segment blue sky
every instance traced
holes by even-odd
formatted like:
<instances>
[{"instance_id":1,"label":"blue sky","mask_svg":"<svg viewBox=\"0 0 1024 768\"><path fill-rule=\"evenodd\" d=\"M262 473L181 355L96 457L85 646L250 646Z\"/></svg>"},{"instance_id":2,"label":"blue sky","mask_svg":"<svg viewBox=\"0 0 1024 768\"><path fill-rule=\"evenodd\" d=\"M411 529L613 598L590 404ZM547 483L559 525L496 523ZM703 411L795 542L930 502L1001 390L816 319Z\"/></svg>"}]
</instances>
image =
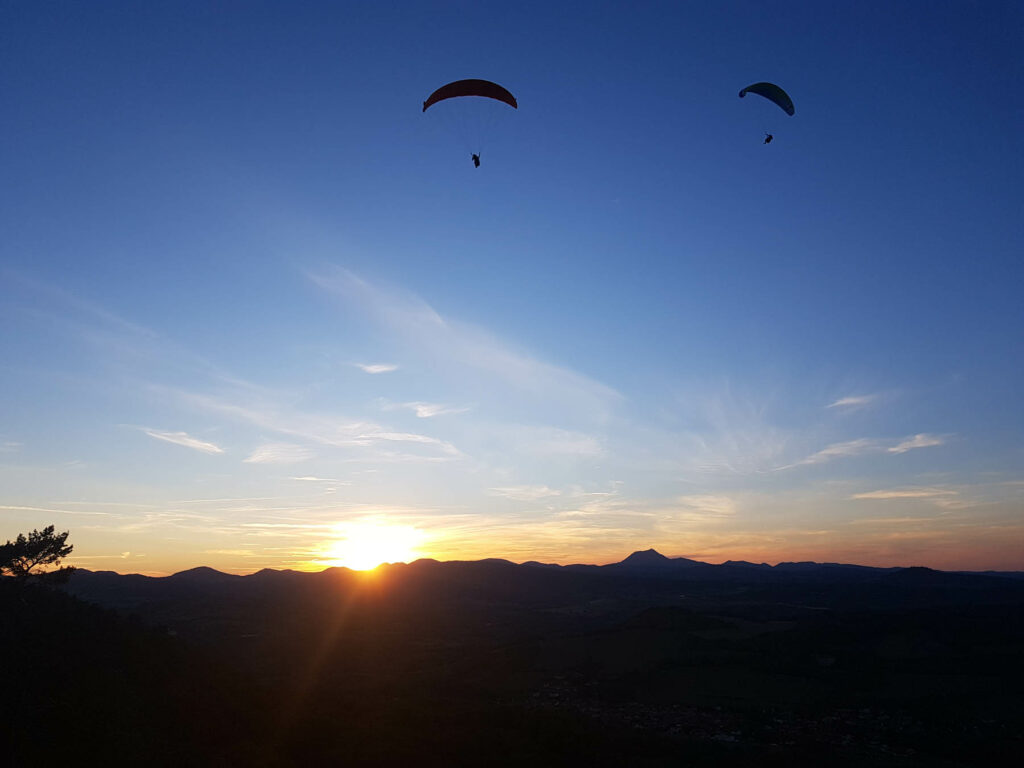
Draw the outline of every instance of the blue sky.
<instances>
[{"instance_id":1,"label":"blue sky","mask_svg":"<svg viewBox=\"0 0 1024 768\"><path fill-rule=\"evenodd\" d=\"M351 526L374 525L417 543L416 555L606 562L644 547L714 561L807 559L1023 570L1022 329L1024 14L1019 3L515 3L79 3L0 2L0 494L1 538L51 523L72 531L77 565L159 574L204 563L232 571L329 565ZM419 108L434 88L464 76L497 80L518 96L519 110L472 100ZM793 118L739 88L762 79L782 84L797 105Z\"/></svg>"}]
</instances>

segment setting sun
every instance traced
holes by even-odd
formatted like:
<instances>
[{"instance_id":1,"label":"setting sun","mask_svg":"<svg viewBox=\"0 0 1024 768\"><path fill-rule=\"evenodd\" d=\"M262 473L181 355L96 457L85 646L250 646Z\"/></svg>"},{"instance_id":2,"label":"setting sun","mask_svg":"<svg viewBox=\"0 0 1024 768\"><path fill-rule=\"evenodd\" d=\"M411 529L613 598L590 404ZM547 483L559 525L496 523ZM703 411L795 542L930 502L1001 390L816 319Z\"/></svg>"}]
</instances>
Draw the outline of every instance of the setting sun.
<instances>
[{"instance_id":1,"label":"setting sun","mask_svg":"<svg viewBox=\"0 0 1024 768\"><path fill-rule=\"evenodd\" d=\"M408 562L423 556L417 549L424 539L424 533L411 526L391 523L374 519L365 519L359 521L340 523L335 527L336 539L325 543L320 562L333 566L341 566L356 570L369 570L383 563Z\"/></svg>"}]
</instances>

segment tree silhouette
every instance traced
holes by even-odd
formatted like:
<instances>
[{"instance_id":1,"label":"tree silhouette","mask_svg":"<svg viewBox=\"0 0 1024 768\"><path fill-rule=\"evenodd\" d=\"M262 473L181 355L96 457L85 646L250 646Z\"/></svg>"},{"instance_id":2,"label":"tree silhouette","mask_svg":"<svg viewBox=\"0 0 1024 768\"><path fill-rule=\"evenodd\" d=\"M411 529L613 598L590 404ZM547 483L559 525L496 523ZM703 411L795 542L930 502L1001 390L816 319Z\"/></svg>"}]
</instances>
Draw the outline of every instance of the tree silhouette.
<instances>
[{"instance_id":1,"label":"tree silhouette","mask_svg":"<svg viewBox=\"0 0 1024 768\"><path fill-rule=\"evenodd\" d=\"M60 583L66 580L74 568L70 566L59 567L61 560L71 553L73 546L65 543L70 532L55 533L53 524L41 530L33 530L27 537L23 534L19 534L14 542L8 540L4 545L0 545L0 576L12 577L22 584L32 580L47 583ZM53 565L54 570L46 570Z\"/></svg>"}]
</instances>

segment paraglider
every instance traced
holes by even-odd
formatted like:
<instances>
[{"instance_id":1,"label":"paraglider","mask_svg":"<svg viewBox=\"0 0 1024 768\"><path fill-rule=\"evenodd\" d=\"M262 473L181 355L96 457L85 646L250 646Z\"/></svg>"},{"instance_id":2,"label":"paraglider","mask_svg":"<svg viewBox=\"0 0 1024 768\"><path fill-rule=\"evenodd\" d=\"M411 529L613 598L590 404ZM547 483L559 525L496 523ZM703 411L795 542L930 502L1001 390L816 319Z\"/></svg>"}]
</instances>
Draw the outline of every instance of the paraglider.
<instances>
[{"instance_id":1,"label":"paraglider","mask_svg":"<svg viewBox=\"0 0 1024 768\"><path fill-rule=\"evenodd\" d=\"M759 95L775 104L790 116L794 115L795 109L792 100L784 90L775 84L766 82L760 82L749 85L739 92L739 98L744 98L748 92ZM766 130L763 144L768 145L773 141L774 135Z\"/></svg>"},{"instance_id":2,"label":"paraglider","mask_svg":"<svg viewBox=\"0 0 1024 768\"><path fill-rule=\"evenodd\" d=\"M436 90L423 102L422 109L424 113L436 104L452 99L462 100L462 97L476 97L498 102L497 111L503 109L499 103L506 104L514 109L518 109L517 101L511 92L497 83L480 79L465 79L452 82L442 86ZM488 118L493 119L494 115L490 107L484 104L477 104L465 109L456 109L452 112L453 107L440 107L442 113L448 112L445 120L454 120L458 133L472 142L471 160L476 168L480 167L481 161L480 142L489 131L484 128Z\"/></svg>"}]
</instances>

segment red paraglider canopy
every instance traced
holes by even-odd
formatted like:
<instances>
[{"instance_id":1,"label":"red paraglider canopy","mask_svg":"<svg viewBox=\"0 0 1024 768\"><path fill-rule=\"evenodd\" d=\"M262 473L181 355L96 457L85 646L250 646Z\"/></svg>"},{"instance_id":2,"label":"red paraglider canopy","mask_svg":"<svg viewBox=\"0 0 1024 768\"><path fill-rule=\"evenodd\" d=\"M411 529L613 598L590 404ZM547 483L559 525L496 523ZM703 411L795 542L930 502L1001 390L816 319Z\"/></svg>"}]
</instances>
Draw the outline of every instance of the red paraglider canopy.
<instances>
[{"instance_id":1,"label":"red paraglider canopy","mask_svg":"<svg viewBox=\"0 0 1024 768\"><path fill-rule=\"evenodd\" d=\"M434 91L423 104L423 112L435 103L449 98L467 96L476 96L495 99L517 109L517 102L514 96L505 88L493 82L479 79L466 79L449 83Z\"/></svg>"}]
</instances>

